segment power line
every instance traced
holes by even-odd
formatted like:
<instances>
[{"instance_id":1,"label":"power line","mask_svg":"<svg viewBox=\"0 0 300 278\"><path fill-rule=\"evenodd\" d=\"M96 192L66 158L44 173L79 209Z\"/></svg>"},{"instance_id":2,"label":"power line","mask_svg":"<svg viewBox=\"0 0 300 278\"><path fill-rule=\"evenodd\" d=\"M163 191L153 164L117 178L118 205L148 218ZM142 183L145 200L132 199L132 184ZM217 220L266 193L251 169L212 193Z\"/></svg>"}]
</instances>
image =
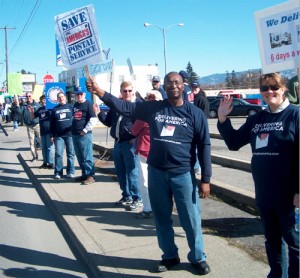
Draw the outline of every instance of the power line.
<instances>
[{"instance_id":1,"label":"power line","mask_svg":"<svg viewBox=\"0 0 300 278\"><path fill-rule=\"evenodd\" d=\"M37 0L27 20L18 38L16 42L12 48L9 54L10 56L20 42L22 37L25 33L25 32L28 28L38 9L40 5L42 0Z\"/></svg>"}]
</instances>

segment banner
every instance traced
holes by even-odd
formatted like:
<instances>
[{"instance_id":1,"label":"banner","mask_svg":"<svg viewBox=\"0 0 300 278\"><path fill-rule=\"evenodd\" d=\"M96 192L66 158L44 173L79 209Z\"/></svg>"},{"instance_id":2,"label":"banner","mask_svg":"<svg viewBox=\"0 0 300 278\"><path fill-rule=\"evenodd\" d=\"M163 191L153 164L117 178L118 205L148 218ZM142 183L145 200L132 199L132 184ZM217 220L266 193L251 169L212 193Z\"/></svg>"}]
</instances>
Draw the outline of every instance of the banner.
<instances>
[{"instance_id":1,"label":"banner","mask_svg":"<svg viewBox=\"0 0 300 278\"><path fill-rule=\"evenodd\" d=\"M58 42L58 41L56 37L56 65L59 66L63 66L61 55Z\"/></svg>"},{"instance_id":2,"label":"banner","mask_svg":"<svg viewBox=\"0 0 300 278\"><path fill-rule=\"evenodd\" d=\"M52 109L59 104L57 98L57 94L62 92L62 93L66 95L66 83L62 82L51 82L45 84L45 89L44 89L46 100L46 108L48 109Z\"/></svg>"},{"instance_id":3,"label":"banner","mask_svg":"<svg viewBox=\"0 0 300 278\"><path fill-rule=\"evenodd\" d=\"M260 52L263 73L277 72L285 70L299 67L300 46L300 9L298 0L293 0L264 10L258 11L255 14L256 28Z\"/></svg>"},{"instance_id":4,"label":"banner","mask_svg":"<svg viewBox=\"0 0 300 278\"><path fill-rule=\"evenodd\" d=\"M113 68L113 64L112 59L111 61L107 61L100 63L88 66L90 75L95 76L95 75L110 72L112 72ZM79 68L81 69L77 69L77 77L78 79L84 77L85 77L85 73L84 68Z\"/></svg>"},{"instance_id":5,"label":"banner","mask_svg":"<svg viewBox=\"0 0 300 278\"><path fill-rule=\"evenodd\" d=\"M93 5L89 5L84 7L74 10L55 16L54 20L55 26L55 30L63 64L66 69L73 69L83 67L86 65L102 62L102 49L99 38Z\"/></svg>"},{"instance_id":6,"label":"banner","mask_svg":"<svg viewBox=\"0 0 300 278\"><path fill-rule=\"evenodd\" d=\"M8 73L8 95L12 96L16 95L16 96L21 94L23 93L22 78L22 74L20 73Z\"/></svg>"}]
</instances>

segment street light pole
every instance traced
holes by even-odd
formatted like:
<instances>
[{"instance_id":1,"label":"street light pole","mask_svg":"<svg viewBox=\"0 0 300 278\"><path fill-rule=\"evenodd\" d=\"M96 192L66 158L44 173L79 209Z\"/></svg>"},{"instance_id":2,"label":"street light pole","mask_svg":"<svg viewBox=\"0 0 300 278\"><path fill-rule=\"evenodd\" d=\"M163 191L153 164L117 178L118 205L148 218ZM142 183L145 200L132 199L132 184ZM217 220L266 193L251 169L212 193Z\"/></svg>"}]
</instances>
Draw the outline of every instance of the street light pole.
<instances>
[{"instance_id":1,"label":"street light pole","mask_svg":"<svg viewBox=\"0 0 300 278\"><path fill-rule=\"evenodd\" d=\"M163 28L157 25L148 23L144 23L144 27L147 27L152 26L157 28L161 31L163 35L164 49L164 60L165 76L167 73L167 62L166 45L166 32L171 28L175 26L179 26L180 27L184 26L184 23L173 24L168 26L169 27Z\"/></svg>"}]
</instances>

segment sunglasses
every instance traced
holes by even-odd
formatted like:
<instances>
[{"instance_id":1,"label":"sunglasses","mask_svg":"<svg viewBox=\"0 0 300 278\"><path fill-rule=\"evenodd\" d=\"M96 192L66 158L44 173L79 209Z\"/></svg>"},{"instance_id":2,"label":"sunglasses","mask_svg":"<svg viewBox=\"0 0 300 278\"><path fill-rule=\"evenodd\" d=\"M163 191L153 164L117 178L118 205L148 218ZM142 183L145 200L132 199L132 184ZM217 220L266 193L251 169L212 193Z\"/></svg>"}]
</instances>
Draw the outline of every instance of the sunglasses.
<instances>
[{"instance_id":1,"label":"sunglasses","mask_svg":"<svg viewBox=\"0 0 300 278\"><path fill-rule=\"evenodd\" d=\"M261 92L266 92L270 90L275 91L279 90L280 88L279 86L273 85L268 86L264 85L265 86L261 86L260 89Z\"/></svg>"},{"instance_id":2,"label":"sunglasses","mask_svg":"<svg viewBox=\"0 0 300 278\"><path fill-rule=\"evenodd\" d=\"M133 91L131 90L124 90L121 92L125 93L129 93L127 92L131 93Z\"/></svg>"}]
</instances>

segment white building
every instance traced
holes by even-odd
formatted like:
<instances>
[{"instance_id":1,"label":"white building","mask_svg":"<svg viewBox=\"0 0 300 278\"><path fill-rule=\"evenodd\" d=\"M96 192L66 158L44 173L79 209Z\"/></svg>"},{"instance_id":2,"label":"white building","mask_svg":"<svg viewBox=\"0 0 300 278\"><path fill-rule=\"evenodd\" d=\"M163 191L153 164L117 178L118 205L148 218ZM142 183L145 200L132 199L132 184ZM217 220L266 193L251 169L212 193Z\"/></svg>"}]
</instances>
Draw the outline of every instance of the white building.
<instances>
[{"instance_id":1,"label":"white building","mask_svg":"<svg viewBox=\"0 0 300 278\"><path fill-rule=\"evenodd\" d=\"M132 82L134 91L138 91L142 96L145 96L146 92L152 89L151 80L154 75L158 75L158 65L138 66L132 66L133 74L131 74L128 66L121 66L113 65L113 72L103 73L95 75L96 80L100 87L108 92L111 92L114 96L119 96L120 92L120 84L124 81L128 81ZM59 74L59 82L64 82L68 85L74 85L78 86L79 82L76 74L76 70L66 70ZM159 77L163 78L162 76Z\"/></svg>"}]
</instances>

